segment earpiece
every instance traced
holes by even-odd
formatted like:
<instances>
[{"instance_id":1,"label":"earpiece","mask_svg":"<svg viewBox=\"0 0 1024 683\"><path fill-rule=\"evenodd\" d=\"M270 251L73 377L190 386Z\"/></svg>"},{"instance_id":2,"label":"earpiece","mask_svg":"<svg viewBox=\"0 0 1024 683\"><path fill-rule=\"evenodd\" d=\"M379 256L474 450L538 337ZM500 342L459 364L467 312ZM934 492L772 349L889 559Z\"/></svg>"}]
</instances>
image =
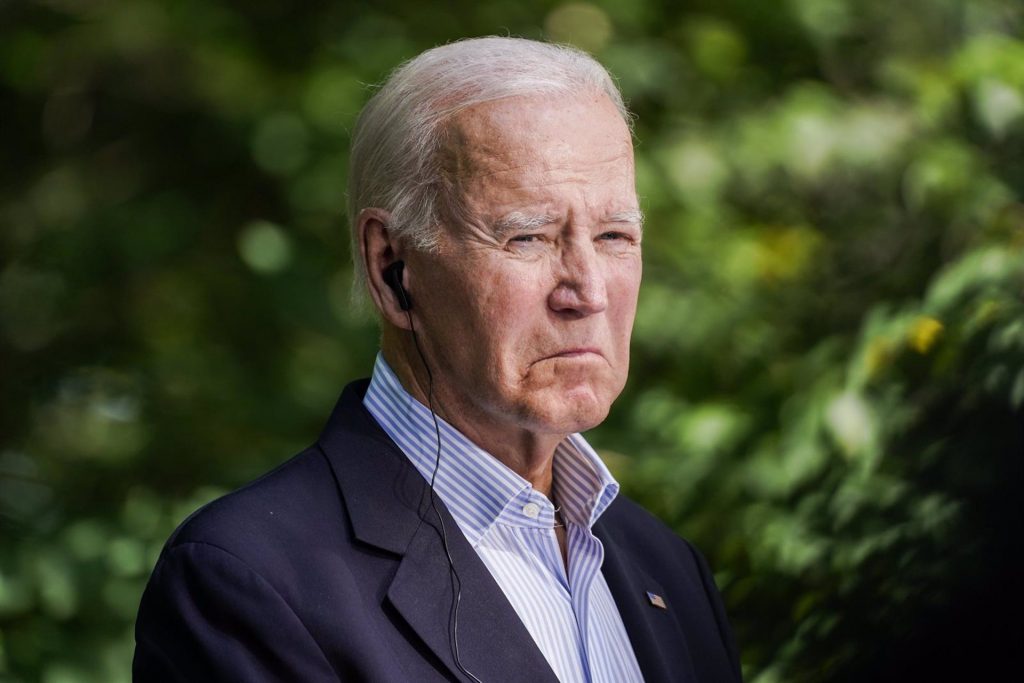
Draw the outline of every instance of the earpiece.
<instances>
[{"instance_id":1,"label":"earpiece","mask_svg":"<svg viewBox=\"0 0 1024 683\"><path fill-rule=\"evenodd\" d=\"M383 277L386 283L394 293L402 311L409 311L412 307L411 299L407 291L402 283L404 268L404 262L399 259L385 268L383 272Z\"/></svg>"}]
</instances>

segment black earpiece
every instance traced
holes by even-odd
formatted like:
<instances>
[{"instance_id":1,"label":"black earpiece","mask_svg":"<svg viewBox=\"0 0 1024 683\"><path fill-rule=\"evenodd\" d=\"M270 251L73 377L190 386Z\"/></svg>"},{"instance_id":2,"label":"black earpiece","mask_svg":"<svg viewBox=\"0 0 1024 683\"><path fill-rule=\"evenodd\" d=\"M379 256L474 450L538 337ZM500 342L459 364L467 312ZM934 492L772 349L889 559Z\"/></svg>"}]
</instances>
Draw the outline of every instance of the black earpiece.
<instances>
[{"instance_id":1,"label":"black earpiece","mask_svg":"<svg viewBox=\"0 0 1024 683\"><path fill-rule=\"evenodd\" d=\"M412 306L411 299L407 291L402 283L404 268L404 261L398 260L386 267L383 273L383 277L386 283L394 293L402 311L409 311Z\"/></svg>"}]
</instances>

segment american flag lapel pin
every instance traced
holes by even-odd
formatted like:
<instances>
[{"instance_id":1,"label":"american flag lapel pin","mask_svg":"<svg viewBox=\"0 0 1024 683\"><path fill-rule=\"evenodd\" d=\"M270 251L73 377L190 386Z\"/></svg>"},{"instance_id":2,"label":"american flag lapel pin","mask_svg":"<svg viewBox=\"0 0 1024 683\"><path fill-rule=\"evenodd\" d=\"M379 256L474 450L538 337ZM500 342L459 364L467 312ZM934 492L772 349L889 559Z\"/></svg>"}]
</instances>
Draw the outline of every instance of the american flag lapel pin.
<instances>
[{"instance_id":1,"label":"american flag lapel pin","mask_svg":"<svg viewBox=\"0 0 1024 683\"><path fill-rule=\"evenodd\" d=\"M667 606L663 597L653 592L647 591L646 594L648 600L651 605L655 607L663 610L667 610Z\"/></svg>"}]
</instances>

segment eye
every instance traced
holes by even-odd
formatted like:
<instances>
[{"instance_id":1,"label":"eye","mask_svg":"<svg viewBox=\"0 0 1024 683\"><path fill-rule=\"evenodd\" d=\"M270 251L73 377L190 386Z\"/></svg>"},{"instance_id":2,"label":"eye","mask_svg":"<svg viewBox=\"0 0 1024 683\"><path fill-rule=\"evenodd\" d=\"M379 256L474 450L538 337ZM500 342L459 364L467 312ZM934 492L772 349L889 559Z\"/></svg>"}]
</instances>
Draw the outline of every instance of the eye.
<instances>
[{"instance_id":1,"label":"eye","mask_svg":"<svg viewBox=\"0 0 1024 683\"><path fill-rule=\"evenodd\" d=\"M604 241L617 241L615 240L633 241L633 237L627 233L616 231L607 231L598 235L598 239Z\"/></svg>"},{"instance_id":2,"label":"eye","mask_svg":"<svg viewBox=\"0 0 1024 683\"><path fill-rule=\"evenodd\" d=\"M523 235L518 235L510 238L509 242L528 243L540 241L543 237L542 235L532 234L525 234Z\"/></svg>"}]
</instances>

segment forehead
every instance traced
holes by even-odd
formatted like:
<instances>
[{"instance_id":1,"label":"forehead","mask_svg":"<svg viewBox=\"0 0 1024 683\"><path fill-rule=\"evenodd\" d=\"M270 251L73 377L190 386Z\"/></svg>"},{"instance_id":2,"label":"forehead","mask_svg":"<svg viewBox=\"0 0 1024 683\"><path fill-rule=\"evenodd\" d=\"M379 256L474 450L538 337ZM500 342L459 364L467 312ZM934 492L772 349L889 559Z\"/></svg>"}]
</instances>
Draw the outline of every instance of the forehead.
<instances>
[{"instance_id":1,"label":"forehead","mask_svg":"<svg viewBox=\"0 0 1024 683\"><path fill-rule=\"evenodd\" d=\"M568 190L596 192L615 195L614 201L623 202L621 195L633 193L633 156L630 132L618 110L608 97L602 93L594 95L517 97L476 105L454 117L448 128L448 144L442 159L445 174L465 200L499 201L495 194L526 194L535 199L547 195L557 196Z\"/></svg>"}]
</instances>

